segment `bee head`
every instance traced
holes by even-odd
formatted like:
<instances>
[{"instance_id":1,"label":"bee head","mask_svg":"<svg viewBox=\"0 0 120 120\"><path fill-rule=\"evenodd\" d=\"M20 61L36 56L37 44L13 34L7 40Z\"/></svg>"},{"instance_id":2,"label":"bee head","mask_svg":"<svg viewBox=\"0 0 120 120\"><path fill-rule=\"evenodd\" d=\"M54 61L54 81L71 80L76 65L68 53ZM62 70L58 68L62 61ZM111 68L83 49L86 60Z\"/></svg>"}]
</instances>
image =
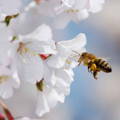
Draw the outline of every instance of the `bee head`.
<instances>
[{"instance_id":1,"label":"bee head","mask_svg":"<svg viewBox=\"0 0 120 120\"><path fill-rule=\"evenodd\" d=\"M85 52L81 54L79 60L78 59L79 65L80 65L83 60L84 62L85 57L86 59L87 52Z\"/></svg>"},{"instance_id":2,"label":"bee head","mask_svg":"<svg viewBox=\"0 0 120 120\"><path fill-rule=\"evenodd\" d=\"M82 60L86 57L88 53L87 52L83 52L85 53L82 53L80 59Z\"/></svg>"}]
</instances>

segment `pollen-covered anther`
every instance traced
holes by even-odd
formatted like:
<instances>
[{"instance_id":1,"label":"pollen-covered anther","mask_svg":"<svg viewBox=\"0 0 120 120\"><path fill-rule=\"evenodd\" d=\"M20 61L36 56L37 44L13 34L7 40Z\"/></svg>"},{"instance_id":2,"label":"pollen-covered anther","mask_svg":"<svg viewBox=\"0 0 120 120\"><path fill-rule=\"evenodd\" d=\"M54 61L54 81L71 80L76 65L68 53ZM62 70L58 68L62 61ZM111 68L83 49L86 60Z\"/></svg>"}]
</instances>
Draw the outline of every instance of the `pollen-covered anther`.
<instances>
[{"instance_id":1,"label":"pollen-covered anther","mask_svg":"<svg viewBox=\"0 0 120 120\"><path fill-rule=\"evenodd\" d=\"M70 65L72 62L71 61L67 59L66 62L66 63Z\"/></svg>"},{"instance_id":2,"label":"pollen-covered anther","mask_svg":"<svg viewBox=\"0 0 120 120\"><path fill-rule=\"evenodd\" d=\"M5 75L1 75L3 76L0 76L0 84L1 84L10 79L10 76Z\"/></svg>"},{"instance_id":3,"label":"pollen-covered anther","mask_svg":"<svg viewBox=\"0 0 120 120\"><path fill-rule=\"evenodd\" d=\"M14 35L14 37L13 35L10 41L11 43L18 39L18 36Z\"/></svg>"},{"instance_id":4,"label":"pollen-covered anther","mask_svg":"<svg viewBox=\"0 0 120 120\"><path fill-rule=\"evenodd\" d=\"M26 46L32 42L28 42L26 43L20 42L18 47L17 51L20 55L27 54L27 53L32 56L38 56L38 54L34 51L33 51L29 48Z\"/></svg>"},{"instance_id":5,"label":"pollen-covered anther","mask_svg":"<svg viewBox=\"0 0 120 120\"><path fill-rule=\"evenodd\" d=\"M26 44L22 42L21 43L20 41L19 46L17 50L17 52L21 54L21 55L26 54L29 50L30 49L26 48Z\"/></svg>"},{"instance_id":6,"label":"pollen-covered anther","mask_svg":"<svg viewBox=\"0 0 120 120\"><path fill-rule=\"evenodd\" d=\"M3 22L7 25L5 26L8 26L10 24L11 20L19 16L19 13L16 14L12 15L10 15L6 16Z\"/></svg>"},{"instance_id":7,"label":"pollen-covered anther","mask_svg":"<svg viewBox=\"0 0 120 120\"><path fill-rule=\"evenodd\" d=\"M64 12L69 13L78 13L79 11L79 9L67 9L69 10L65 10Z\"/></svg>"},{"instance_id":8,"label":"pollen-covered anther","mask_svg":"<svg viewBox=\"0 0 120 120\"><path fill-rule=\"evenodd\" d=\"M41 80L36 83L36 85L37 89L42 92L43 92L44 86L44 79Z\"/></svg>"}]
</instances>

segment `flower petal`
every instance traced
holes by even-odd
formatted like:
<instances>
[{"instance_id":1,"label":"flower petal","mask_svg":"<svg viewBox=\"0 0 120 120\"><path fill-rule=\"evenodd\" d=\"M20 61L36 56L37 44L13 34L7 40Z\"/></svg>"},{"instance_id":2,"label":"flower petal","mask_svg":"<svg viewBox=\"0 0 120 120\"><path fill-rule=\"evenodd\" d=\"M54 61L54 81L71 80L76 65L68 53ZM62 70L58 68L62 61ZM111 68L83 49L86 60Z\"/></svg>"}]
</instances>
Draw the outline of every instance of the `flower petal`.
<instances>
[{"instance_id":1,"label":"flower petal","mask_svg":"<svg viewBox=\"0 0 120 120\"><path fill-rule=\"evenodd\" d=\"M18 59L17 62L17 66L19 74L19 75L23 81L24 80L25 80L31 83L35 84L37 80L38 81L41 80L43 77L43 65L42 60L37 56L33 56L35 57L31 57L31 61L30 59L24 59L27 61L23 61Z\"/></svg>"},{"instance_id":2,"label":"flower petal","mask_svg":"<svg viewBox=\"0 0 120 120\"><path fill-rule=\"evenodd\" d=\"M49 112L49 108L46 98L42 92L40 92L38 98L37 105L36 114L40 117L44 115L45 113Z\"/></svg>"},{"instance_id":3,"label":"flower petal","mask_svg":"<svg viewBox=\"0 0 120 120\"><path fill-rule=\"evenodd\" d=\"M85 46L87 41L86 42L86 38L85 34L81 33L74 38L74 39L66 41L62 41L59 43L73 51L79 51Z\"/></svg>"},{"instance_id":4,"label":"flower petal","mask_svg":"<svg viewBox=\"0 0 120 120\"><path fill-rule=\"evenodd\" d=\"M52 39L52 31L50 27L44 24L40 26L36 29L36 30L29 34L24 36L26 38L39 40L37 41L51 41Z\"/></svg>"}]
</instances>

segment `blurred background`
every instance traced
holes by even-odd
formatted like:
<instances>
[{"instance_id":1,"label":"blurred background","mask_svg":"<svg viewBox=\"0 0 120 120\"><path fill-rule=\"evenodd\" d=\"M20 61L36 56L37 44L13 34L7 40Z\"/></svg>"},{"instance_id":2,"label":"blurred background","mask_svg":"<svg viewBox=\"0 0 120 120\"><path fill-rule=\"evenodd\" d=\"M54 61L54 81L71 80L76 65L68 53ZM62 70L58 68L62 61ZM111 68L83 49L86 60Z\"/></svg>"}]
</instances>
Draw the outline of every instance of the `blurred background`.
<instances>
[{"instance_id":1,"label":"blurred background","mask_svg":"<svg viewBox=\"0 0 120 120\"><path fill-rule=\"evenodd\" d=\"M120 23L119 25L120 17L120 13L119 15L120 7L120 0L106 0L106 4L104 6L103 10L99 13L91 15L89 18L84 21L83 21L78 25L71 23L67 30L68 30L68 34L67 38L74 37L77 33L82 32L86 33L88 40L87 46L86 46L88 51L94 53L98 56L100 56L107 59L111 63L113 71L111 74L107 74L101 73L99 74L99 78L97 81L93 79L92 75L88 73L86 68L83 66L79 68L75 69L75 81L72 86L71 89L71 94L67 99L65 104L67 104L70 108L69 107L71 118L71 120L120 120L120 75L119 77L120 71ZM73 30L74 27L74 32Z\"/></svg>"},{"instance_id":2,"label":"blurred background","mask_svg":"<svg viewBox=\"0 0 120 120\"><path fill-rule=\"evenodd\" d=\"M65 102L64 104L60 104L47 115L43 117L46 120L120 120L120 75L119 77L120 71L120 13L119 15L120 7L120 0L106 0L106 4L104 6L103 10L99 13L91 15L89 18L77 24L71 22L68 27L64 30L60 30L55 33L59 36L62 36L62 39L70 39L75 36L79 33L82 32L86 34L87 36L88 42L86 47L88 51L93 53L104 58L108 59L108 60L112 66L113 72L110 74L99 73L99 78L97 81L93 79L92 75L88 72L86 67L82 66L82 65L74 70L75 72L75 82L72 84L71 89L71 94L67 97ZM25 101L29 101L29 103L33 103L33 99L34 97L30 90L31 86L26 86L26 93L23 92L24 96L24 97L20 96L19 91L17 91L16 95L17 96L5 102L9 104L9 106L14 112L16 116L21 115L28 116L30 113L31 117L33 112L34 111L30 112L26 110L30 109L35 106L30 107ZM24 0L25 4L26 3L30 0ZM26 107L24 109L22 108L25 104ZM15 106L19 106L17 110ZM15 111L19 111L18 113Z\"/></svg>"}]
</instances>

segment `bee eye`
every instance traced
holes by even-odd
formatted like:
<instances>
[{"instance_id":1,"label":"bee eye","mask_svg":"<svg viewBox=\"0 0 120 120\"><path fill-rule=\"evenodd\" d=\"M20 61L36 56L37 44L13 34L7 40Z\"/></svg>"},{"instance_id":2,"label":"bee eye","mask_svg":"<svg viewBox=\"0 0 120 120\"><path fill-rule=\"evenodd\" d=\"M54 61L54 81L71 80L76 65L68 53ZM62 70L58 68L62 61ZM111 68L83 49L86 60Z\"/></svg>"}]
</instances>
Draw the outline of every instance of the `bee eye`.
<instances>
[{"instance_id":1,"label":"bee eye","mask_svg":"<svg viewBox=\"0 0 120 120\"><path fill-rule=\"evenodd\" d=\"M82 54L82 57L84 57L84 54Z\"/></svg>"}]
</instances>

